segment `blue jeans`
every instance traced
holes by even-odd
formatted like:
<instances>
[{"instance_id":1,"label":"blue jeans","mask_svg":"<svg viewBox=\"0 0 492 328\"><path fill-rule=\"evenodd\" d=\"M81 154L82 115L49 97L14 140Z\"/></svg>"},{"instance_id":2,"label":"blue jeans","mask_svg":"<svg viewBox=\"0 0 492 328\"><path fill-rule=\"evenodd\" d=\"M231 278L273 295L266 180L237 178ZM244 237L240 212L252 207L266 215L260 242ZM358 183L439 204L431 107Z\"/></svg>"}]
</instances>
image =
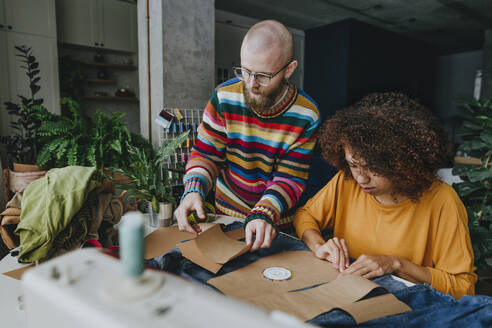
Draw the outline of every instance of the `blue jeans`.
<instances>
[{"instance_id":1,"label":"blue jeans","mask_svg":"<svg viewBox=\"0 0 492 328\"><path fill-rule=\"evenodd\" d=\"M363 323L359 326L369 327L492 327L492 297L479 295L475 296L464 296L458 301L451 296L437 291L427 284L407 287L402 283L393 279L390 275L386 275L372 280L381 286L411 307L412 311L397 315L385 317ZM285 235L281 234L275 240L269 249L261 249L253 253L247 253L225 264L219 272L215 275L182 257L177 247L169 252L149 261L148 265L186 278L192 282L200 284L216 290L213 286L206 284L209 279L234 271L264 257L284 251L295 250L308 250L303 242ZM308 322L324 327L333 327L356 326L354 319L343 311L337 309L327 313L321 314ZM236 229L240 227L240 223L234 223L227 226L226 230Z\"/></svg>"}]
</instances>

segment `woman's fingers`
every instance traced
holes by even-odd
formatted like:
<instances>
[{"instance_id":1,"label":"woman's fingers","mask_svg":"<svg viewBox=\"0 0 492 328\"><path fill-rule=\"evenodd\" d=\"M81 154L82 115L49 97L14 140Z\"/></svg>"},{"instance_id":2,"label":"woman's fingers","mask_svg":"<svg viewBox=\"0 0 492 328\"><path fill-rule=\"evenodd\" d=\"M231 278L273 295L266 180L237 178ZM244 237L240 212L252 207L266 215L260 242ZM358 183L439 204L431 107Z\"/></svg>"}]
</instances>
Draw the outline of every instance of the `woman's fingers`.
<instances>
[{"instance_id":1,"label":"woman's fingers","mask_svg":"<svg viewBox=\"0 0 492 328\"><path fill-rule=\"evenodd\" d=\"M330 239L327 243L328 246L330 250L330 257L334 268L338 269L339 264L340 252L333 239Z\"/></svg>"},{"instance_id":2,"label":"woman's fingers","mask_svg":"<svg viewBox=\"0 0 492 328\"><path fill-rule=\"evenodd\" d=\"M345 263L345 267L344 269L349 267L350 263L350 259L347 245L344 239L341 239L341 243L345 256L346 261Z\"/></svg>"},{"instance_id":3,"label":"woman's fingers","mask_svg":"<svg viewBox=\"0 0 492 328\"><path fill-rule=\"evenodd\" d=\"M345 256L345 252L344 251L340 240L336 237L335 237L332 239L338 250L338 255L339 261L337 267L336 267L340 272L344 270L347 260Z\"/></svg>"}]
</instances>

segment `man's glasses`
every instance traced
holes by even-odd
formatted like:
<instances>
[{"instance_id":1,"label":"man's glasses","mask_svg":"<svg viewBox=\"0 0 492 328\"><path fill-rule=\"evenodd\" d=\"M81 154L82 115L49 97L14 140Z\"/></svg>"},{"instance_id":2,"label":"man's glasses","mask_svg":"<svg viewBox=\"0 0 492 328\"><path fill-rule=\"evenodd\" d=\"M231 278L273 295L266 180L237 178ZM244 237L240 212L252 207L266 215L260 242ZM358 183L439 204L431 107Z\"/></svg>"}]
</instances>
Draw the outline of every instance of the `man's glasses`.
<instances>
[{"instance_id":1,"label":"man's glasses","mask_svg":"<svg viewBox=\"0 0 492 328\"><path fill-rule=\"evenodd\" d=\"M254 73L251 71L243 67L233 67L233 70L236 77L241 80L247 82L252 76L258 84L262 86L267 86L275 76L288 67L292 60L290 60L287 64L283 66L280 70L275 73L271 75L270 75L263 73Z\"/></svg>"}]
</instances>

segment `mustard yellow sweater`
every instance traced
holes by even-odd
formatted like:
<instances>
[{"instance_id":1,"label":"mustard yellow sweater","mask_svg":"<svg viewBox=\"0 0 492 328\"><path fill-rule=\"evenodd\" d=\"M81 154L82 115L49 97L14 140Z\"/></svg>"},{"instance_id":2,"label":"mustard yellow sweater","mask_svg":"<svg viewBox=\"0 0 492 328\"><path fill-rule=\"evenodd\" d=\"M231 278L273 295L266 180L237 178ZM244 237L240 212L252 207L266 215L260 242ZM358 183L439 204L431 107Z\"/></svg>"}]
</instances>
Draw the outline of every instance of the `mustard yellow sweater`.
<instances>
[{"instance_id":1,"label":"mustard yellow sweater","mask_svg":"<svg viewBox=\"0 0 492 328\"><path fill-rule=\"evenodd\" d=\"M407 259L416 264L429 268L432 276L432 286L439 291L451 294L456 298L469 294L474 294L474 285L477 279L473 264L474 260L467 221L467 214L463 204L452 187L443 182L436 181L426 193L416 203L408 199L396 205L382 205L371 195L365 193L353 179L344 179L344 173L340 172L295 214L294 223L297 233L301 239L306 230L311 229L319 231L329 227L334 229L334 236L346 239L350 257L357 258L363 254L379 254L396 256Z\"/></svg>"}]
</instances>

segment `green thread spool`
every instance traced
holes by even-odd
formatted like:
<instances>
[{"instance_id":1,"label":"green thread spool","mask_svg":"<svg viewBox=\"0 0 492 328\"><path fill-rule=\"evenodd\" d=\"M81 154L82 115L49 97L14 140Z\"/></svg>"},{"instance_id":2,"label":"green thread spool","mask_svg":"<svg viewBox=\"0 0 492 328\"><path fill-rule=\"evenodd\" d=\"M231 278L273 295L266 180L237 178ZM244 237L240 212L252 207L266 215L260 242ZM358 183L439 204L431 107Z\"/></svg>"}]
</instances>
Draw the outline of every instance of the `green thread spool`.
<instances>
[{"instance_id":1,"label":"green thread spool","mask_svg":"<svg viewBox=\"0 0 492 328\"><path fill-rule=\"evenodd\" d=\"M144 228L142 214L138 212L128 212L123 216L121 224L119 228L120 254L124 275L127 277L138 279L142 274L144 270Z\"/></svg>"},{"instance_id":2,"label":"green thread spool","mask_svg":"<svg viewBox=\"0 0 492 328\"><path fill-rule=\"evenodd\" d=\"M206 215L206 219L200 219L197 214L194 210L188 217L188 222L191 224L197 225L197 224L211 221L208 215L209 214L216 214L215 208L209 203L204 201L203 206Z\"/></svg>"}]
</instances>

